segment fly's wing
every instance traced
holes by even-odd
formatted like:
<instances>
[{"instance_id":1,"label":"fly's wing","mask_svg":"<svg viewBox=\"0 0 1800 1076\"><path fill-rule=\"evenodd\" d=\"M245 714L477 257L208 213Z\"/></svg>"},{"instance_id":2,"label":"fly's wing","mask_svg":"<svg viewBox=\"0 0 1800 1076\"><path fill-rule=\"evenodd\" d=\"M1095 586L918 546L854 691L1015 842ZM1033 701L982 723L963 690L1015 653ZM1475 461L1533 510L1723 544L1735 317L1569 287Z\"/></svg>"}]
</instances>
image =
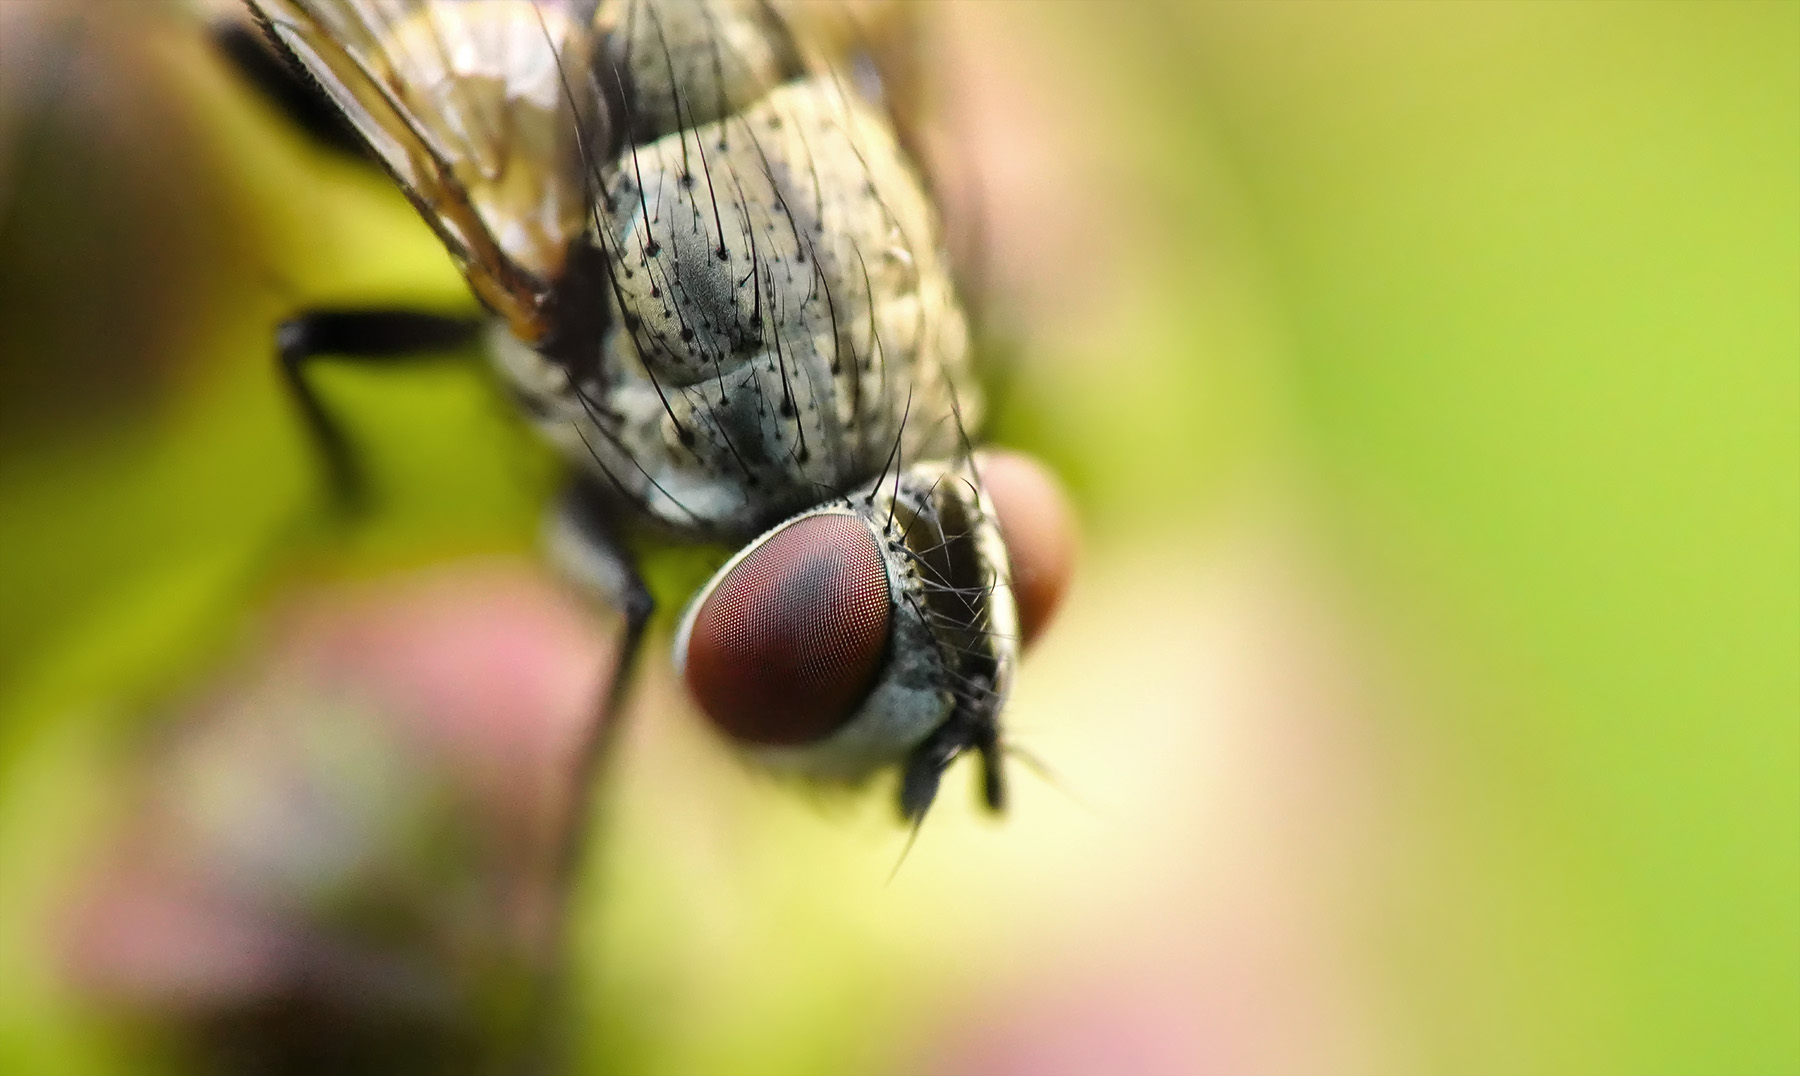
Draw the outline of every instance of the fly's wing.
<instances>
[{"instance_id":1,"label":"fly's wing","mask_svg":"<svg viewBox=\"0 0 1800 1076\"><path fill-rule=\"evenodd\" d=\"M592 0L250 0L272 37L321 85L442 239L482 302L506 318L515 334L527 342L541 342L549 328L548 303L572 241L584 231L593 183L586 161L599 159L611 138L592 74Z\"/></svg>"}]
</instances>

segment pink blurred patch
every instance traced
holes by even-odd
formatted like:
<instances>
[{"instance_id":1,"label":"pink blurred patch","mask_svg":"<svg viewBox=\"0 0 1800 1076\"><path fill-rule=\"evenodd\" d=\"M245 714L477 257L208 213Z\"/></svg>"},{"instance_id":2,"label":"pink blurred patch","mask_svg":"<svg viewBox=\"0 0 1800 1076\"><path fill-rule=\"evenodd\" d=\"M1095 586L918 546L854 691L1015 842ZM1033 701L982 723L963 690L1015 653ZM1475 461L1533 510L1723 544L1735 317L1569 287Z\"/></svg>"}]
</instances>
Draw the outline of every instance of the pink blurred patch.
<instances>
[{"instance_id":1,"label":"pink blurred patch","mask_svg":"<svg viewBox=\"0 0 1800 1076\"><path fill-rule=\"evenodd\" d=\"M1112 1076L1171 1076L1227 1069L1202 1064L1203 1046L1189 1016L1176 1005L1174 998L1134 985L1090 993L1083 991L1058 997L1042 998L990 1019L950 1048L928 1071L939 1076L1077 1076L1102 1073Z\"/></svg>"},{"instance_id":2,"label":"pink blurred patch","mask_svg":"<svg viewBox=\"0 0 1800 1076\"><path fill-rule=\"evenodd\" d=\"M1079 1076L1101 1072L1110 1076L1293 1076L1342 1071L1344 1028L1330 1004L1331 984L1294 938L1251 917L1201 943L1172 932L1163 951L1139 958L1079 960L1038 969L1024 989L994 989L977 995L921 1069L935 1076Z\"/></svg>"},{"instance_id":3,"label":"pink blurred patch","mask_svg":"<svg viewBox=\"0 0 1800 1076\"><path fill-rule=\"evenodd\" d=\"M441 570L330 594L306 603L294 617L283 643L289 673L317 683L348 685L367 693L427 750L438 756L495 811L540 821L561 811L567 791L563 780L594 717L615 648L593 615L526 566L507 561Z\"/></svg>"},{"instance_id":4,"label":"pink blurred patch","mask_svg":"<svg viewBox=\"0 0 1800 1076\"><path fill-rule=\"evenodd\" d=\"M315 922L304 889L284 889L283 857L304 857L310 849L279 847L283 839L379 840L380 827L321 828L306 812L359 810L351 801L312 802L294 790L332 789L318 757L294 750L306 714L350 713L375 724L374 744L389 743L404 771L447 793L440 802L455 830L482 835L466 867L492 902L478 916L494 945L532 947L555 905L548 884L549 855L569 804L568 783L576 750L591 727L615 648L591 612L524 564L494 561L436 569L411 576L314 593L280 615L269 645L199 698L158 753L146 761L134 817L69 907L66 966L74 985L100 998L152 1008L195 1011L278 991L325 923ZM193 803L195 767L235 775L222 835L194 819L220 819L218 803ZM277 869L248 883L241 872L245 826ZM360 862L371 850L352 848L345 862Z\"/></svg>"},{"instance_id":5,"label":"pink blurred patch","mask_svg":"<svg viewBox=\"0 0 1800 1076\"><path fill-rule=\"evenodd\" d=\"M64 925L69 941L65 959L68 974L75 987L98 999L183 1010L213 1006L269 992L286 969L289 938L277 921L215 889L198 875L166 860L114 864L96 874Z\"/></svg>"}]
</instances>

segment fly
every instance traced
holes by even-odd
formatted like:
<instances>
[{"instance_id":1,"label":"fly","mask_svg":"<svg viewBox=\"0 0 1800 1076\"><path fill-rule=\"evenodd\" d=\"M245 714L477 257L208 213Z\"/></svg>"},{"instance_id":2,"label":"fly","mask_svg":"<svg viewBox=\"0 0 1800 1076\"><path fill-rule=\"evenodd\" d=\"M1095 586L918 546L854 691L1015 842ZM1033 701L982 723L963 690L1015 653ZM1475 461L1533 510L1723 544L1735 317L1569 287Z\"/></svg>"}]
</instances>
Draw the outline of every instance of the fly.
<instances>
[{"instance_id":1,"label":"fly","mask_svg":"<svg viewBox=\"0 0 1800 1076\"><path fill-rule=\"evenodd\" d=\"M319 86L432 227L493 319L479 328L413 311L318 310L287 322L280 338L284 367L341 493L354 499L361 481L345 437L310 391L304 372L314 355L381 357L440 347L464 332L485 333L486 350L526 416L567 461L570 477L550 532L560 563L622 612L627 626L600 733L610 728L652 608L626 536L742 547L690 601L676 632L674 662L701 709L719 730L767 766L817 779L854 783L897 765L900 814L916 826L956 757L977 753L987 807L1005 806L1000 720L1025 629L1043 622L1062 574L1018 506L1049 487L1043 474L1013 456L990 468L972 450L983 402L971 374L970 336L935 209L887 114L832 53L768 3L751 0L250 0L269 38Z\"/></svg>"}]
</instances>

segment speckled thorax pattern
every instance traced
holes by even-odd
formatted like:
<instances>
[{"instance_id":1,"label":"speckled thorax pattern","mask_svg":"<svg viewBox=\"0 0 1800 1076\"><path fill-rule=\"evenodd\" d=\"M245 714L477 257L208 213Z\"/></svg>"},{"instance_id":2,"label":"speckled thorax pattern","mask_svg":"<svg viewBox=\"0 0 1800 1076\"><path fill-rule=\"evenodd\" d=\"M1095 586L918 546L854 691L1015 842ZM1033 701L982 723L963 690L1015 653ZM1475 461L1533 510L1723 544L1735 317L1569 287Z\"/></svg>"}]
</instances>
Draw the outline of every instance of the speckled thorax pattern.
<instances>
[{"instance_id":1,"label":"speckled thorax pattern","mask_svg":"<svg viewBox=\"0 0 1800 1076\"><path fill-rule=\"evenodd\" d=\"M587 229L566 263L572 301L604 306L572 320L600 327L595 337L540 351L496 332L493 349L501 370L544 433L577 465L599 476L644 521L662 529L723 540L743 540L790 513L864 486L890 461L944 458L958 453L981 407L967 372L968 332L947 267L935 212L882 111L824 68L808 68L788 41L764 39L780 27L719 14L698 21L682 17L708 5L662 5L654 29L610 31L633 90L613 94L615 147L582 146L598 173Z\"/></svg>"}]
</instances>

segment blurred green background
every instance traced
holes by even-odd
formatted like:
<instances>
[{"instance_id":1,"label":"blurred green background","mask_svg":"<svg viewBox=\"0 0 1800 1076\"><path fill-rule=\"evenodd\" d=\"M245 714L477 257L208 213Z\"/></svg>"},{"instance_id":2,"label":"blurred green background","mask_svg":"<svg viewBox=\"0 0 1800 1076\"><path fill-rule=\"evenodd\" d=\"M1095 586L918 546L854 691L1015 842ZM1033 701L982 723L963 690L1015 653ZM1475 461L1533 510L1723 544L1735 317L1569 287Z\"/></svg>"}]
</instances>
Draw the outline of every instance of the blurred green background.
<instances>
[{"instance_id":1,"label":"blurred green background","mask_svg":"<svg viewBox=\"0 0 1800 1076\"><path fill-rule=\"evenodd\" d=\"M943 4L931 8L967 154L985 178L997 323L1020 352L993 435L1049 458L1070 480L1088 533L1084 566L1064 619L1022 675L1012 728L1072 795L1029 779L1004 825L980 820L956 777L903 870L884 795L823 804L750 775L701 732L660 663L647 676L582 926L585 1054L598 1072L1108 1071L1776 1074L1800 1072L1800 4L1760 3ZM61 981L52 921L78 865L120 811L110 785L159 701L205 673L268 595L309 581L530 547L551 473L467 363L327 382L374 448L389 511L346 541L308 527L316 480L268 361L269 325L304 303L377 297L466 309L455 272L385 182L304 144L244 97L185 24L133 4L99 5L100 21L0 19L0 748L0 1071L105 1073L147 1064L142 1025L108 1016Z\"/></svg>"}]
</instances>

